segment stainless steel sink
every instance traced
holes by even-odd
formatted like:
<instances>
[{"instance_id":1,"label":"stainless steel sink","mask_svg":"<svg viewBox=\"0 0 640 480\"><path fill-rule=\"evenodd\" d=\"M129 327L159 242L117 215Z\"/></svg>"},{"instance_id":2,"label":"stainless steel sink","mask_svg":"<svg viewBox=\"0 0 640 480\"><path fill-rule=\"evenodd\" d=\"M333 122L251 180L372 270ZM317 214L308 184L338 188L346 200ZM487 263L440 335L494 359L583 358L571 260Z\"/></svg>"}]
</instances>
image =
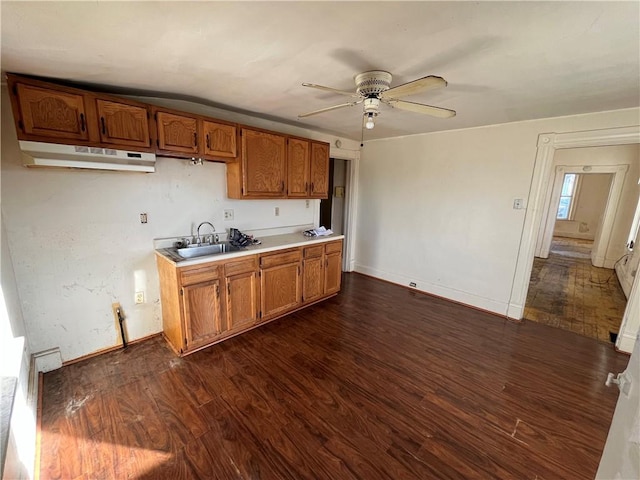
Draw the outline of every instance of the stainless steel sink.
<instances>
[{"instance_id":1,"label":"stainless steel sink","mask_svg":"<svg viewBox=\"0 0 640 480\"><path fill-rule=\"evenodd\" d=\"M223 242L219 243L206 245L190 245L184 248L178 248L177 253L183 258L192 258L196 257L226 253L241 250L241 248L232 245L228 242Z\"/></svg>"}]
</instances>

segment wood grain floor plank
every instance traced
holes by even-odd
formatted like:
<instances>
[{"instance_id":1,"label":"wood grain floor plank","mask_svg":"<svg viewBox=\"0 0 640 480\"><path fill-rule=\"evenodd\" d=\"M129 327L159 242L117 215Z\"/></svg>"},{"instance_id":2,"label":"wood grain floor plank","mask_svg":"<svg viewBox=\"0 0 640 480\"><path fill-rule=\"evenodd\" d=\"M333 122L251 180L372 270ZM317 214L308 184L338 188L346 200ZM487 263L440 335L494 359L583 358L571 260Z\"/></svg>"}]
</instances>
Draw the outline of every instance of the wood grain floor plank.
<instances>
[{"instance_id":1,"label":"wood grain floor plank","mask_svg":"<svg viewBox=\"0 0 640 480\"><path fill-rule=\"evenodd\" d=\"M502 318L356 274L344 276L342 293L331 299L184 358L176 358L160 337L44 374L40 478L78 478L355 479L578 479L594 477L618 394L602 385L608 371L623 371L629 358L601 342L534 322L511 323ZM573 312L582 315L590 306L585 304Z\"/></svg>"}]
</instances>

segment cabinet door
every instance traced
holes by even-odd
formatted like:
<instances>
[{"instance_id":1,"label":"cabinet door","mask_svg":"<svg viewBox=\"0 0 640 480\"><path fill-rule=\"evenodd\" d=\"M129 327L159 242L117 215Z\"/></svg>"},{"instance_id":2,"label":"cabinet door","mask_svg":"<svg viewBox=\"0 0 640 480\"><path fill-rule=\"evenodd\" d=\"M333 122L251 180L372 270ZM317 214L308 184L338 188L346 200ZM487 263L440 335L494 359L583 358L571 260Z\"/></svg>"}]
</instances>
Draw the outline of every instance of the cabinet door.
<instances>
[{"instance_id":1,"label":"cabinet door","mask_svg":"<svg viewBox=\"0 0 640 480\"><path fill-rule=\"evenodd\" d=\"M308 141L290 138L287 143L287 193L289 197L307 197L309 192L309 183L310 149Z\"/></svg>"},{"instance_id":2,"label":"cabinet door","mask_svg":"<svg viewBox=\"0 0 640 480\"><path fill-rule=\"evenodd\" d=\"M341 284L341 276L342 272L341 268L342 258L341 252L334 252L326 255L325 258L325 294L327 295L339 292Z\"/></svg>"},{"instance_id":3,"label":"cabinet door","mask_svg":"<svg viewBox=\"0 0 640 480\"><path fill-rule=\"evenodd\" d=\"M156 115L158 134L158 148L167 152L185 153L197 155L199 151L198 145L197 122L196 118L166 112L158 111Z\"/></svg>"},{"instance_id":4,"label":"cabinet door","mask_svg":"<svg viewBox=\"0 0 640 480\"><path fill-rule=\"evenodd\" d=\"M231 125L207 121L203 121L203 133L205 142L204 149L204 155L213 157L236 158L237 154L236 141L236 129L235 125Z\"/></svg>"},{"instance_id":5,"label":"cabinet door","mask_svg":"<svg viewBox=\"0 0 640 480\"><path fill-rule=\"evenodd\" d=\"M301 303L301 292L300 269L299 263L297 262L261 269L261 319L267 319L279 315L295 308Z\"/></svg>"},{"instance_id":6,"label":"cabinet door","mask_svg":"<svg viewBox=\"0 0 640 480\"><path fill-rule=\"evenodd\" d=\"M244 196L260 198L271 197L285 197L285 181L286 165L285 161L286 149L284 136L244 129L242 133L243 192Z\"/></svg>"},{"instance_id":7,"label":"cabinet door","mask_svg":"<svg viewBox=\"0 0 640 480\"><path fill-rule=\"evenodd\" d=\"M126 146L141 147L148 148L150 144L148 110L144 107L130 104L101 99L96 99L96 107L99 119L100 137L102 143L112 144L115 146Z\"/></svg>"},{"instance_id":8,"label":"cabinet door","mask_svg":"<svg viewBox=\"0 0 640 480\"><path fill-rule=\"evenodd\" d=\"M303 302L308 302L313 301L324 296L324 260L322 256L314 258L311 258L303 260Z\"/></svg>"},{"instance_id":9,"label":"cabinet door","mask_svg":"<svg viewBox=\"0 0 640 480\"><path fill-rule=\"evenodd\" d=\"M222 332L220 309L220 303L219 280L209 281L210 282L199 283L183 287L184 317L186 330L187 350L197 347L210 341L217 335Z\"/></svg>"},{"instance_id":10,"label":"cabinet door","mask_svg":"<svg viewBox=\"0 0 640 480\"><path fill-rule=\"evenodd\" d=\"M315 143L311 142L311 155L310 176L311 186L310 197L315 198L328 198L329 178L329 148L327 144Z\"/></svg>"},{"instance_id":11,"label":"cabinet door","mask_svg":"<svg viewBox=\"0 0 640 480\"><path fill-rule=\"evenodd\" d=\"M16 87L24 134L29 135L48 137L54 139L89 140L84 95L46 89L18 83Z\"/></svg>"},{"instance_id":12,"label":"cabinet door","mask_svg":"<svg viewBox=\"0 0 640 480\"><path fill-rule=\"evenodd\" d=\"M228 277L226 281L227 285L227 330L242 330L256 323L258 315L258 289L257 274L253 272L246 273Z\"/></svg>"}]
</instances>

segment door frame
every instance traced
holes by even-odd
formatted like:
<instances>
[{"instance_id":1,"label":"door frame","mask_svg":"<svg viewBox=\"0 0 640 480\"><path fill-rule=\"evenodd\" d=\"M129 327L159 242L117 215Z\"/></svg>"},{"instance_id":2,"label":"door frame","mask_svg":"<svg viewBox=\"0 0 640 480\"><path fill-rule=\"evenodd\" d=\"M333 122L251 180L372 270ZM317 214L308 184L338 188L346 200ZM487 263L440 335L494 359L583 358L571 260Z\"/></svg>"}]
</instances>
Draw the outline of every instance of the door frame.
<instances>
[{"instance_id":1,"label":"door frame","mask_svg":"<svg viewBox=\"0 0 640 480\"><path fill-rule=\"evenodd\" d=\"M556 149L635 144L640 144L640 126L626 127L564 133L543 133L538 136L536 156L525 217L508 308L507 317L515 319L522 319L533 265L536 243L541 224L547 192L551 182L551 174L553 170L553 159ZM639 327L628 321L632 316L629 311L629 306L635 303L631 300L633 295L640 295L640 288L632 288L632 293L627 304L616 346L619 350L627 351L627 337L634 339L638 332L629 331ZM638 285L638 274L633 282Z\"/></svg>"},{"instance_id":2,"label":"door frame","mask_svg":"<svg viewBox=\"0 0 640 480\"><path fill-rule=\"evenodd\" d=\"M609 166L588 164L590 165L571 166L559 165L555 167L555 176L548 202L545 202L546 214L542 217L547 219L542 225L539 232L535 256L542 258L548 258L554 231L562 186L564 179L564 175L573 173L582 175L595 174L613 174L605 209L602 220L599 226L598 234L594 240L591 256L592 265L599 267L612 268L615 260L606 261L606 253L609 247L610 239L622 192L625 178L630 165L615 165Z\"/></svg>"},{"instance_id":3,"label":"door frame","mask_svg":"<svg viewBox=\"0 0 640 480\"><path fill-rule=\"evenodd\" d=\"M347 186L345 198L345 232L344 230L345 241L343 247L343 271L350 272L354 271L355 267L355 253L356 229L358 214L358 206L357 204L360 160L360 150L350 150L336 147L332 144L330 150L330 158L346 160L348 164L346 171ZM319 202L318 202L315 218L319 219Z\"/></svg>"}]
</instances>

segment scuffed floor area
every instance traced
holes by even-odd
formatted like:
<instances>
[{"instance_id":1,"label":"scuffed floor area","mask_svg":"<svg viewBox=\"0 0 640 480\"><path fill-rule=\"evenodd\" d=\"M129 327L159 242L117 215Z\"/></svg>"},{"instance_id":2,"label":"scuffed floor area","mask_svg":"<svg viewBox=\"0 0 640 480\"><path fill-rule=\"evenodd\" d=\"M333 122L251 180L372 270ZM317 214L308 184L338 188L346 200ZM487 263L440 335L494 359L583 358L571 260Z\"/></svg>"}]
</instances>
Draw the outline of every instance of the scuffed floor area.
<instances>
[{"instance_id":1,"label":"scuffed floor area","mask_svg":"<svg viewBox=\"0 0 640 480\"><path fill-rule=\"evenodd\" d=\"M626 305L626 299L613 269L600 268L592 266L590 256L593 241L558 237L553 237L549 259L535 258L525 309L525 319L571 331L606 342L610 342L610 332L618 332Z\"/></svg>"}]
</instances>

